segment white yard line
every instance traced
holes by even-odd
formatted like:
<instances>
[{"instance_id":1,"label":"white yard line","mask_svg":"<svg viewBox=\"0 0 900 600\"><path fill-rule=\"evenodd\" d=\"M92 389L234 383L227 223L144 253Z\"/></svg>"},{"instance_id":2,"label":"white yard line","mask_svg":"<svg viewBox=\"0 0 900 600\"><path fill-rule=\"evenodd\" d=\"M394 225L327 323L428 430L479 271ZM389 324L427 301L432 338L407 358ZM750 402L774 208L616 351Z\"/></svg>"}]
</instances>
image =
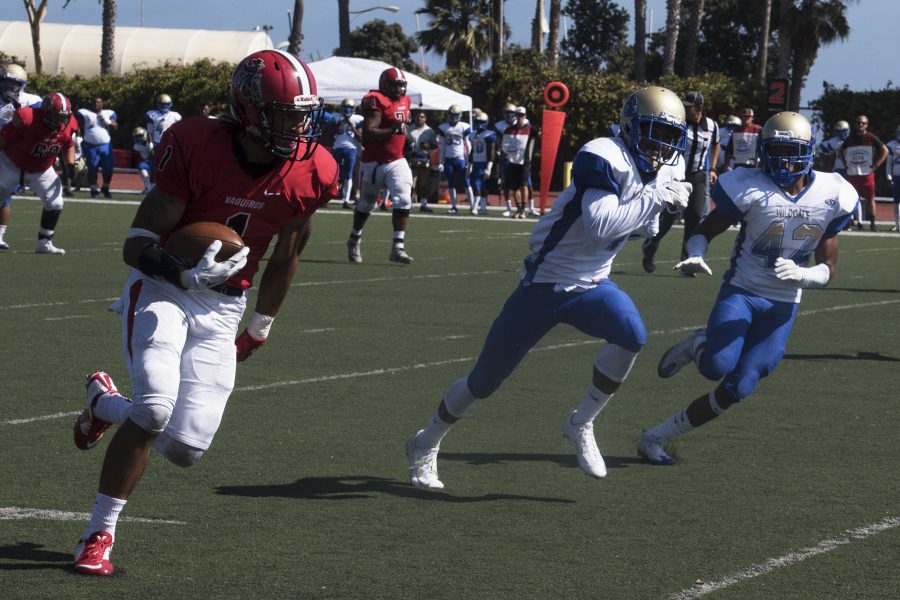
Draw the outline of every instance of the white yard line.
<instances>
[{"instance_id":1,"label":"white yard line","mask_svg":"<svg viewBox=\"0 0 900 600\"><path fill-rule=\"evenodd\" d=\"M709 582L699 581L691 587L669 596L668 600L693 600L714 591L720 590L741 582L770 573L776 570L796 564L810 558L820 555L856 541L863 540L886 530L900 526L900 516L892 516L872 525L849 530L834 538L824 540L814 546L791 552L752 565L738 572L727 575L715 581Z\"/></svg>"},{"instance_id":2,"label":"white yard line","mask_svg":"<svg viewBox=\"0 0 900 600\"><path fill-rule=\"evenodd\" d=\"M73 512L50 509L27 508L11 506L13 507L0 507L0 521L7 520L22 520L26 519L37 520L72 521L90 521L92 513L80 512ZM151 523L155 524L186 525L185 521L131 517L119 517L119 522Z\"/></svg>"}]
</instances>

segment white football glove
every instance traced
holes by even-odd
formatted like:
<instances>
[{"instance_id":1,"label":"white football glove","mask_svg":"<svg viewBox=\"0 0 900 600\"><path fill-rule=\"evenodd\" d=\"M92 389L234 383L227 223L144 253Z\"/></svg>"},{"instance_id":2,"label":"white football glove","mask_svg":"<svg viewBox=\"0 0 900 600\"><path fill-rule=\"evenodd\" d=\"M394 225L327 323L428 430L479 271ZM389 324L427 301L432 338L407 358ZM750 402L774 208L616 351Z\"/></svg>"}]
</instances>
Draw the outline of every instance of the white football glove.
<instances>
[{"instance_id":1,"label":"white football glove","mask_svg":"<svg viewBox=\"0 0 900 600\"><path fill-rule=\"evenodd\" d=\"M688 206L690 195L693 188L692 184L685 182L673 181L669 181L662 186L658 191L660 200L665 203L665 206L669 213L674 213Z\"/></svg>"},{"instance_id":2,"label":"white football glove","mask_svg":"<svg viewBox=\"0 0 900 600\"><path fill-rule=\"evenodd\" d=\"M810 287L814 288L825 287L828 283L830 279L830 270L826 264L822 263L810 268L799 267L793 260L780 257L774 263L776 276L779 280L799 282L802 287Z\"/></svg>"},{"instance_id":3,"label":"white football glove","mask_svg":"<svg viewBox=\"0 0 900 600\"><path fill-rule=\"evenodd\" d=\"M443 163L439 163L437 166L437 169L439 173L443 173L444 171L444 167Z\"/></svg>"},{"instance_id":4,"label":"white football glove","mask_svg":"<svg viewBox=\"0 0 900 600\"><path fill-rule=\"evenodd\" d=\"M711 276L712 272L709 266L705 262L702 256L692 256L679 262L672 268L675 270L680 270L683 274L692 275L699 273L704 273Z\"/></svg>"},{"instance_id":5,"label":"white football glove","mask_svg":"<svg viewBox=\"0 0 900 600\"><path fill-rule=\"evenodd\" d=\"M236 253L230 258L221 262L216 262L215 257L222 245L221 241L215 239L209 246L196 266L181 273L179 278L184 289L203 289L213 287L222 283L237 273L246 265L250 247L246 246Z\"/></svg>"}]
</instances>

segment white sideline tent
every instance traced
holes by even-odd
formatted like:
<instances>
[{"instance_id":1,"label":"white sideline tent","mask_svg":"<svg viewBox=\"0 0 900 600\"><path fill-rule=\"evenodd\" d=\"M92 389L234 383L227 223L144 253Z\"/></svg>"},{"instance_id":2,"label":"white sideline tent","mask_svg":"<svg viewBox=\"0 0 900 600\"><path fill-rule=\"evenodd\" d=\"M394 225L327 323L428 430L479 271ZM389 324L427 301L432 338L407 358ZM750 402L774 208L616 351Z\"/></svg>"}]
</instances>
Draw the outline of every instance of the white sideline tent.
<instances>
[{"instance_id":1,"label":"white sideline tent","mask_svg":"<svg viewBox=\"0 0 900 600\"><path fill-rule=\"evenodd\" d=\"M323 98L327 104L340 104L343 99L348 97L358 101L369 91L378 89L378 80L382 71L393 66L383 62L361 58L341 57L331 57L326 59L314 62L308 64L316 79L319 96ZM404 70L408 82L407 91L413 108L444 111L452 104L457 104L465 111L472 112L472 98L439 85Z\"/></svg>"},{"instance_id":2,"label":"white sideline tent","mask_svg":"<svg viewBox=\"0 0 900 600\"><path fill-rule=\"evenodd\" d=\"M271 39L266 32L126 27L115 28L115 40L113 73L119 76L136 68L156 67L166 63L175 64L187 64L203 58L235 64L247 55L255 51L274 47ZM101 26L76 25L41 22L40 37L45 74L89 77L100 74ZM26 72L34 72L35 63L28 21L0 21L0 48L6 54L24 59Z\"/></svg>"}]
</instances>

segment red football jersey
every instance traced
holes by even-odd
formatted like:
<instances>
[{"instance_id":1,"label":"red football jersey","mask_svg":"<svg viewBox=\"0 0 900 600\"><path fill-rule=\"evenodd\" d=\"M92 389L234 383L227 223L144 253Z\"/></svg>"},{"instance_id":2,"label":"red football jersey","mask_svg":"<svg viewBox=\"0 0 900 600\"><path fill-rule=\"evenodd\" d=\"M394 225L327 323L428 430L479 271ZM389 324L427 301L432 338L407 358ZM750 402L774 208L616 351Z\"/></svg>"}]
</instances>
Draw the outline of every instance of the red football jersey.
<instances>
[{"instance_id":1,"label":"red football jersey","mask_svg":"<svg viewBox=\"0 0 900 600\"><path fill-rule=\"evenodd\" d=\"M246 267L227 282L231 285L249 288L272 239L287 221L302 215L310 215L337 194L338 171L335 161L326 149L318 147L309 159L299 162L283 161L280 167L254 178L234 152L237 132L230 123L218 119L195 118L181 121L173 125L164 133L156 152L156 183L162 190L187 201L185 213L173 231L189 223L204 221L220 222L236 230L250 250Z\"/></svg>"},{"instance_id":2,"label":"red football jersey","mask_svg":"<svg viewBox=\"0 0 900 600\"><path fill-rule=\"evenodd\" d=\"M40 117L39 110L31 107L17 109L12 120L0 130L0 135L5 141L3 151L15 165L29 173L44 172L55 164L56 156L73 145L73 135L78 129L77 121L72 116L66 125L59 130L54 131L49 128Z\"/></svg>"},{"instance_id":3,"label":"red football jersey","mask_svg":"<svg viewBox=\"0 0 900 600\"><path fill-rule=\"evenodd\" d=\"M372 90L362 100L361 106L364 115L368 112L379 112L382 117L380 127L384 128L393 127L410 122L410 100L407 95L395 102L380 92ZM404 157L403 151L406 140L406 135L402 133L397 133L384 140L366 142L360 160L364 162L378 162L387 163Z\"/></svg>"}]
</instances>

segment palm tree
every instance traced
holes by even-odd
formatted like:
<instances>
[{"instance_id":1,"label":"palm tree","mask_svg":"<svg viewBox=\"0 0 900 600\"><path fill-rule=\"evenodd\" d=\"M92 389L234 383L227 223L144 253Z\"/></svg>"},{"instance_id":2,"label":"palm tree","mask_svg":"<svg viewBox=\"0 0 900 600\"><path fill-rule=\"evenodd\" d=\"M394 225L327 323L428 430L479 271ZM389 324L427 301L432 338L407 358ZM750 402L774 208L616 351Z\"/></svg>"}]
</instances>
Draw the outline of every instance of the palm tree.
<instances>
[{"instance_id":1,"label":"palm tree","mask_svg":"<svg viewBox=\"0 0 900 600\"><path fill-rule=\"evenodd\" d=\"M663 74L668 75L674 74L674 67L680 22L681 10L681 0L667 0L667 15L664 54L663 57Z\"/></svg>"},{"instance_id":2,"label":"palm tree","mask_svg":"<svg viewBox=\"0 0 900 600\"><path fill-rule=\"evenodd\" d=\"M646 0L634 0L635 12L635 36L634 57L635 61L634 72L634 80L641 82L646 80L646 13L647 7Z\"/></svg>"},{"instance_id":3,"label":"palm tree","mask_svg":"<svg viewBox=\"0 0 900 600\"><path fill-rule=\"evenodd\" d=\"M487 60L490 56L492 36L499 36L500 32L497 22L491 18L489 7L481 0L426 0L425 7L416 10L416 14L428 15L430 20L426 29L417 33L415 38L423 48L446 57L446 65L451 68L467 65L476 67Z\"/></svg>"},{"instance_id":4,"label":"palm tree","mask_svg":"<svg viewBox=\"0 0 900 600\"><path fill-rule=\"evenodd\" d=\"M687 76L693 76L696 71L697 51L700 34L700 29L704 8L704 0L693 0L690 10L684 60L683 74Z\"/></svg>"},{"instance_id":5,"label":"palm tree","mask_svg":"<svg viewBox=\"0 0 900 600\"><path fill-rule=\"evenodd\" d=\"M791 20L792 38L791 81L789 97L789 108L796 111L799 107L801 92L808 74L815 60L820 47L848 37L850 29L846 16L846 4L844 0L801 0L800 6L794 8Z\"/></svg>"},{"instance_id":6,"label":"palm tree","mask_svg":"<svg viewBox=\"0 0 900 600\"><path fill-rule=\"evenodd\" d=\"M40 40L40 23L46 14L48 0L42 0L38 6L35 6L34 0L24 0L24 2L30 25L34 55L36 73L42 73L43 65Z\"/></svg>"},{"instance_id":7,"label":"palm tree","mask_svg":"<svg viewBox=\"0 0 900 600\"><path fill-rule=\"evenodd\" d=\"M303 37L302 30L302 26L304 7L304 0L294 0L294 9L291 18L291 29L289 34L287 51L296 56L300 56Z\"/></svg>"},{"instance_id":8,"label":"palm tree","mask_svg":"<svg viewBox=\"0 0 900 600\"><path fill-rule=\"evenodd\" d=\"M535 7L535 15L532 24L532 49L536 52L540 53L542 50L543 35L542 26L544 11L544 4L543 0L536 0Z\"/></svg>"},{"instance_id":9,"label":"palm tree","mask_svg":"<svg viewBox=\"0 0 900 600\"><path fill-rule=\"evenodd\" d=\"M559 34L561 10L561 4L562 0L550 0L550 13L549 26L547 54L548 58L548 62L551 67L556 67L558 63L559 49Z\"/></svg>"},{"instance_id":10,"label":"palm tree","mask_svg":"<svg viewBox=\"0 0 900 600\"><path fill-rule=\"evenodd\" d=\"M115 54L115 33L116 11L116 0L103 0L102 27L101 56L100 55L101 67L101 75L108 75L113 73Z\"/></svg>"},{"instance_id":11,"label":"palm tree","mask_svg":"<svg viewBox=\"0 0 900 600\"><path fill-rule=\"evenodd\" d=\"M763 84L766 78L768 55L768 49L770 28L772 4L772 0L765 0L762 26L759 39L759 52L758 81Z\"/></svg>"},{"instance_id":12,"label":"palm tree","mask_svg":"<svg viewBox=\"0 0 900 600\"><path fill-rule=\"evenodd\" d=\"M339 47L335 53L339 56L348 56L350 52L349 40L350 36L350 29L349 0L338 0L339 40Z\"/></svg>"}]
</instances>

